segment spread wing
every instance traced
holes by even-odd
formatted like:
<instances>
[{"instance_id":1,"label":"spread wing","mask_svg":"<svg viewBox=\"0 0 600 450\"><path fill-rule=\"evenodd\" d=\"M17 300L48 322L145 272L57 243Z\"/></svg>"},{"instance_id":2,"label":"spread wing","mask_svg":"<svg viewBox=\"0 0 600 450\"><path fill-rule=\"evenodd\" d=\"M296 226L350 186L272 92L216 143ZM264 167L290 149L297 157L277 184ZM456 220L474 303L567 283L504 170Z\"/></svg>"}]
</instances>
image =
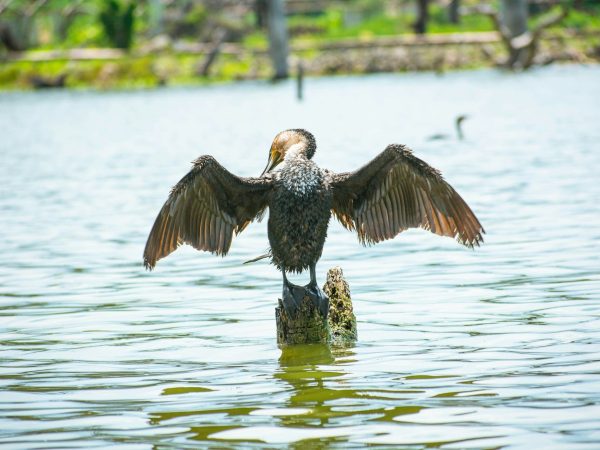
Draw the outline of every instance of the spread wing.
<instances>
[{"instance_id":1,"label":"spread wing","mask_svg":"<svg viewBox=\"0 0 600 450\"><path fill-rule=\"evenodd\" d=\"M478 246L483 240L484 229L471 209L456 191L442 178L441 173L413 155L411 150L401 145L389 145L383 152L363 167L354 172L333 175L333 213L347 229L356 230L361 243L370 244L393 238L401 232L409 228L419 227L443 236L455 237L458 242L469 247Z\"/></svg>"},{"instance_id":2,"label":"spread wing","mask_svg":"<svg viewBox=\"0 0 600 450\"><path fill-rule=\"evenodd\" d=\"M167 200L158 215L149 235L144 252L144 265L151 270L158 260L168 255L178 248L182 243L186 243L199 250L209 251L218 255L224 255L229 251L234 231L237 235L255 218L261 218L267 206L269 194L272 186L270 178L245 178L235 176L219 164L213 157L206 155L194 160L192 169L173 187Z\"/></svg>"}]
</instances>

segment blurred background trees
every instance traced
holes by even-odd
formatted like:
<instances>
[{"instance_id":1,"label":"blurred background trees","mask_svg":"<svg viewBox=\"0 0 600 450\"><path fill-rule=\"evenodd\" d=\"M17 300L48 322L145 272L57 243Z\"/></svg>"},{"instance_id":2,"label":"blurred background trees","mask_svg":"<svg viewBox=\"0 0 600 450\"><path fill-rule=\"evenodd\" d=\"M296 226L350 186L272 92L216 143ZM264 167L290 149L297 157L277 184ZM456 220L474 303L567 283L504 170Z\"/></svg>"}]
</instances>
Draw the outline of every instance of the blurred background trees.
<instances>
[{"instance_id":1,"label":"blurred background trees","mask_svg":"<svg viewBox=\"0 0 600 450\"><path fill-rule=\"evenodd\" d=\"M329 53L351 46L362 48L360 42L371 42L374 50L365 57L346 54L345 58L322 54L329 59L325 69L307 67L309 72L338 73L364 66L366 71L395 70L396 63L387 63L388 58L379 50L377 38L417 34L428 36L451 33L498 32L505 49L489 48L490 58L509 68L526 68L540 60L537 56L542 32L559 24L575 33L600 31L600 0L521 0L332 0L0 0L0 59L12 52L35 50L114 48L132 52L130 65L141 65L141 55L166 53L198 55L193 63L184 62L195 76L208 77L216 73L212 68L221 61L219 73L240 73L245 70L249 78L264 74L262 55L269 55L271 78L286 78L290 72L289 65L295 57L312 58L325 47ZM411 51L402 67L434 70L457 58L440 48L436 56ZM146 64L152 71L174 71L167 63L153 61ZM464 52L456 67L473 58L472 67L480 63L473 53ZM315 49L297 52L298 48ZM375 63L368 62L380 55Z\"/></svg>"},{"instance_id":2,"label":"blurred background trees","mask_svg":"<svg viewBox=\"0 0 600 450\"><path fill-rule=\"evenodd\" d=\"M9 50L16 51L25 50L37 41L35 17L41 8L48 3L48 0L28 1L10 1L6 0L0 3L0 40Z\"/></svg>"},{"instance_id":3,"label":"blurred background trees","mask_svg":"<svg viewBox=\"0 0 600 450\"><path fill-rule=\"evenodd\" d=\"M284 0L268 0L267 5L267 17L270 55L273 63L274 72L274 79L284 79L288 77L288 55L289 51L287 26L286 21Z\"/></svg>"},{"instance_id":4,"label":"blurred background trees","mask_svg":"<svg viewBox=\"0 0 600 450\"><path fill-rule=\"evenodd\" d=\"M162 33L172 39L195 39L201 41L210 41L213 28L224 27L232 30L231 39L238 41L248 35L264 35L265 39L275 38L268 24L269 11L274 11L278 22L285 21L291 36L322 38L348 37L364 35L388 35L415 32L426 33L473 31L486 31L491 28L485 25L478 8L484 7L500 13L508 28L521 27L527 21L559 4L580 11L579 22L587 20L581 16L588 15L590 21L598 21L600 0L499 0L495 1L451 0L205 0L0 0L0 21L3 31L2 43L12 50L51 45L76 46L94 46L113 45L120 48L127 48L136 40L141 42Z\"/></svg>"},{"instance_id":5,"label":"blurred background trees","mask_svg":"<svg viewBox=\"0 0 600 450\"><path fill-rule=\"evenodd\" d=\"M133 37L136 5L133 1L106 0L102 6L99 16L100 21L106 38L113 47L124 49L130 49Z\"/></svg>"}]
</instances>

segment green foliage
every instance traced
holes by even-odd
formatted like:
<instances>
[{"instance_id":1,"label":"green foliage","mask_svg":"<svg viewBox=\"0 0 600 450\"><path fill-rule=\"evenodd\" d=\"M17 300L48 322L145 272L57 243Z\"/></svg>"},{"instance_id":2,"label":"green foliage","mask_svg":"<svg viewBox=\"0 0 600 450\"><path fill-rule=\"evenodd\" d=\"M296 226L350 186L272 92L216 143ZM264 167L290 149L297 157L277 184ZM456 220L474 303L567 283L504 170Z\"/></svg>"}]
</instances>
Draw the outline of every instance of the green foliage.
<instances>
[{"instance_id":1,"label":"green foliage","mask_svg":"<svg viewBox=\"0 0 600 450\"><path fill-rule=\"evenodd\" d=\"M28 35L39 38L31 45L48 49L58 47L69 48L85 46L112 46L126 49L130 48L135 37L143 37L148 31L148 3L131 0L86 0L79 3L68 0L50 0L35 15L35 21L31 20L32 33L17 33L25 44ZM332 40L413 33L414 9L403 5L398 16L386 15L382 2L378 0L346 0L332 3L323 12L309 15L295 15L287 18L291 37L323 42ZM217 3L186 0L178 0L165 7L171 12L165 16L175 19L166 20L164 31L174 39L189 37L196 41L211 34L207 32L216 24L229 30L228 41L241 41L246 48L260 50L268 47L268 40L264 30L249 30L253 25L255 17L251 11L238 17L226 14ZM475 13L463 15L459 24L449 22L447 5L430 1L430 19L428 25L428 33L474 32L494 30L488 17ZM600 30L600 5L597 1L583 0L583 10L571 9L568 18L553 28L567 28L579 31ZM23 16L31 4L30 0L12 0L1 18L18 32L22 27ZM59 38L55 29L61 15L72 10L76 3L78 12L72 16L63 34ZM530 22L533 26L540 18L559 9L532 16ZM574 0L566 0L572 6ZM180 11L179 15L173 11Z\"/></svg>"},{"instance_id":2,"label":"green foliage","mask_svg":"<svg viewBox=\"0 0 600 450\"><path fill-rule=\"evenodd\" d=\"M198 27L205 23L208 17L208 12L206 8L203 4L195 4L190 11L184 18L184 23L191 27Z\"/></svg>"},{"instance_id":3,"label":"green foliage","mask_svg":"<svg viewBox=\"0 0 600 450\"><path fill-rule=\"evenodd\" d=\"M31 88L31 76L54 77L66 73L68 87L94 87L103 89L158 86L164 82L168 84L192 84L227 81L250 78L267 78L270 74L269 58L263 51L268 48L268 39L264 30L246 31L254 21L251 12L238 19L227 16L215 16L210 8L198 2L176 21L178 27L187 26L197 42L203 24L218 24L231 30L234 24L245 28L240 37L244 51L242 56L223 53L216 59L209 78L198 78L196 69L205 56L192 54L177 54L167 51L149 55L133 53L117 60L69 61L65 60L45 62L9 61L0 64L0 89ZM64 39L60 42L51 38L54 17L71 4L66 0L52 0L35 17L35 32L46 49L61 47L68 48L111 45L123 48L131 48L135 29L136 36L143 36L146 27L143 3L130 0L86 0L80 12L74 16ZM297 15L287 18L292 37L319 43L333 42L346 38L366 38L385 35L412 34L412 24L415 18L410 9L397 16L387 16L373 0L347 0L328 7L323 13L312 15ZM563 34L571 46L584 55L591 55L600 45L596 33L588 33L600 29L600 5L584 1L584 10L570 9L569 15L559 24L554 26L553 30L573 30L586 32L583 37L571 38L568 33ZM429 33L489 31L494 27L487 16L472 14L462 16L459 24L450 24L447 8L431 2L430 9ZM27 0L14 0L1 20L12 23L21 20ZM482 65L480 49L467 47L462 50L467 67ZM308 61L320 57L321 53L316 46L309 50L304 50L299 56ZM531 17L529 25L533 26L545 17L558 13L559 7ZM167 26L166 32L176 37ZM318 69L327 74L327 67ZM362 70L351 67L342 70Z\"/></svg>"},{"instance_id":4,"label":"green foliage","mask_svg":"<svg viewBox=\"0 0 600 450\"><path fill-rule=\"evenodd\" d=\"M370 6L371 0L362 0L358 2L347 2L347 4L353 4L360 17L357 23L349 25L345 23L345 14L337 7L330 7L323 14L316 16L293 16L288 19L288 24L292 35L304 38L320 40L390 35L406 33L412 33L412 24L416 18L411 14L404 14L397 17L392 17L385 14L375 5ZM463 15L459 24L450 23L447 7L432 3L429 8L430 17L428 24L428 33L450 33L494 31L493 24L486 15L474 13ZM600 30L600 5L590 5L586 6L585 11L571 9L568 17L560 24L554 28L564 27L579 30ZM531 19L532 24L536 23L539 18L547 14L557 12L558 6L551 11L539 15ZM380 6L381 2L374 2Z\"/></svg>"},{"instance_id":5,"label":"green foliage","mask_svg":"<svg viewBox=\"0 0 600 450\"><path fill-rule=\"evenodd\" d=\"M382 1L378 0L356 0L356 8L364 17L368 18L379 15L383 14L384 10L384 6Z\"/></svg>"},{"instance_id":6,"label":"green foliage","mask_svg":"<svg viewBox=\"0 0 600 450\"><path fill-rule=\"evenodd\" d=\"M62 74L67 74L67 87L74 88L119 89L158 87L165 80L167 84L182 85L228 82L247 78L251 71L255 76L265 78L269 76L269 66L265 60L248 55L242 58L234 55L223 54L215 63L210 78L199 78L196 73L197 66L203 59L204 55L174 54L133 56L110 61L104 60L81 60L77 61L61 60L40 62L36 61L17 61L0 64L0 91L8 89L32 89L31 78L35 76L46 78L52 78Z\"/></svg>"},{"instance_id":7,"label":"green foliage","mask_svg":"<svg viewBox=\"0 0 600 450\"><path fill-rule=\"evenodd\" d=\"M577 30L593 30L600 31L600 5L596 4L597 5L590 5L586 11L582 11L573 9L570 10L568 15L561 23L554 26L556 28L564 27ZM554 11L558 11L556 7Z\"/></svg>"},{"instance_id":8,"label":"green foliage","mask_svg":"<svg viewBox=\"0 0 600 450\"><path fill-rule=\"evenodd\" d=\"M128 2L122 3L117 0L105 0L104 7L100 13L99 18L104 30L105 36L113 47L125 49L129 49L132 45L135 17L134 15L136 6L134 2Z\"/></svg>"},{"instance_id":9,"label":"green foliage","mask_svg":"<svg viewBox=\"0 0 600 450\"><path fill-rule=\"evenodd\" d=\"M353 24L345 24L345 14L337 8L333 7L326 10L324 14L315 17L305 16L295 16L290 18L288 22L292 35L321 40L345 38L350 38L393 35L413 32L412 25L415 19L414 14L405 14L395 17L387 15L374 5L373 8L358 9L359 19ZM439 5L431 4L429 9L430 13L430 19L428 23L428 29L430 33L443 33L489 31L493 31L493 25L486 16L479 14L471 14L463 16L459 24L454 24L449 21L447 9ZM298 32L306 29L306 33Z\"/></svg>"},{"instance_id":10,"label":"green foliage","mask_svg":"<svg viewBox=\"0 0 600 450\"><path fill-rule=\"evenodd\" d=\"M3 64L0 68L0 87L7 88L5 87L13 88L22 87L19 84L19 80L21 76L22 70L22 66L17 64Z\"/></svg>"},{"instance_id":11,"label":"green foliage","mask_svg":"<svg viewBox=\"0 0 600 450\"><path fill-rule=\"evenodd\" d=\"M219 63L216 68L218 72L220 77L224 80L229 81L241 79L249 72L251 62L247 59L242 59L235 57L231 57L228 55L222 55L225 56Z\"/></svg>"},{"instance_id":12,"label":"green foliage","mask_svg":"<svg viewBox=\"0 0 600 450\"><path fill-rule=\"evenodd\" d=\"M167 22L167 30L168 34L175 38L190 37L197 38L207 23L209 18L209 12L205 5L198 3L191 6L191 7L180 20Z\"/></svg>"},{"instance_id":13,"label":"green foliage","mask_svg":"<svg viewBox=\"0 0 600 450\"><path fill-rule=\"evenodd\" d=\"M86 15L82 15L75 18L68 30L65 40L62 42L62 46L66 48L73 48L91 46L100 46L104 44L104 28L96 16Z\"/></svg>"},{"instance_id":14,"label":"green foliage","mask_svg":"<svg viewBox=\"0 0 600 450\"><path fill-rule=\"evenodd\" d=\"M268 48L268 40L266 34L262 31L254 31L256 32L246 34L243 40L243 45L250 49L263 50Z\"/></svg>"},{"instance_id":15,"label":"green foliage","mask_svg":"<svg viewBox=\"0 0 600 450\"><path fill-rule=\"evenodd\" d=\"M317 16L307 16L299 15L293 16L288 19L288 26L292 35L307 36L314 35L326 37L339 35L343 30L343 14L338 8L328 8L325 13Z\"/></svg>"},{"instance_id":16,"label":"green foliage","mask_svg":"<svg viewBox=\"0 0 600 450\"><path fill-rule=\"evenodd\" d=\"M366 19L360 23L351 27L346 27L337 34L341 37L363 37L387 35L391 35L411 32L412 17L391 17L384 15L377 15Z\"/></svg>"},{"instance_id":17,"label":"green foliage","mask_svg":"<svg viewBox=\"0 0 600 450\"><path fill-rule=\"evenodd\" d=\"M494 29L492 22L486 15L474 13L461 16L459 24L455 24L450 21L447 8L437 5L431 5L429 10L430 14L430 19L428 23L428 33L449 33L472 32L476 32L493 31Z\"/></svg>"}]
</instances>

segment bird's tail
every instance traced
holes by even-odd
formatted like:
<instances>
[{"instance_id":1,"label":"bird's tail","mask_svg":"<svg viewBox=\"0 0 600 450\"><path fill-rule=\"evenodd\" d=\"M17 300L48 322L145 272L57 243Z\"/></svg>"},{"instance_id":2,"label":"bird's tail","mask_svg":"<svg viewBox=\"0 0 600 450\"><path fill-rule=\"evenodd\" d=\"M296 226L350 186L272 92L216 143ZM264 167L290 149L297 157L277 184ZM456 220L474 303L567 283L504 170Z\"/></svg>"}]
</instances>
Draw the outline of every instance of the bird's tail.
<instances>
[{"instance_id":1,"label":"bird's tail","mask_svg":"<svg viewBox=\"0 0 600 450\"><path fill-rule=\"evenodd\" d=\"M248 264L256 262L263 259L271 257L271 255L270 250L268 253L261 255L257 257L244 262L243 264Z\"/></svg>"}]
</instances>

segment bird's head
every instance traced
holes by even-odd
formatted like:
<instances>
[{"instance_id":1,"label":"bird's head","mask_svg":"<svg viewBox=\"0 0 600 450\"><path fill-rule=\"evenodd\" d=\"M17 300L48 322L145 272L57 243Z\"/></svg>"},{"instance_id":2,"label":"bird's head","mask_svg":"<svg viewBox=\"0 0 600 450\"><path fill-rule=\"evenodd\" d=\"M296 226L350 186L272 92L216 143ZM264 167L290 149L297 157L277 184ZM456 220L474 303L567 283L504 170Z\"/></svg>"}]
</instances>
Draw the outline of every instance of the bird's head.
<instances>
[{"instance_id":1,"label":"bird's head","mask_svg":"<svg viewBox=\"0 0 600 450\"><path fill-rule=\"evenodd\" d=\"M469 117L466 115L460 115L456 117L455 121L455 125L458 137L461 141L464 137L464 136L462 128L462 123Z\"/></svg>"},{"instance_id":2,"label":"bird's head","mask_svg":"<svg viewBox=\"0 0 600 450\"><path fill-rule=\"evenodd\" d=\"M269 154L269 159L266 167L261 176L272 170L287 158L292 155L302 156L308 159L312 158L316 149L316 142L314 136L309 132L303 129L288 129L277 134L272 143Z\"/></svg>"}]
</instances>

